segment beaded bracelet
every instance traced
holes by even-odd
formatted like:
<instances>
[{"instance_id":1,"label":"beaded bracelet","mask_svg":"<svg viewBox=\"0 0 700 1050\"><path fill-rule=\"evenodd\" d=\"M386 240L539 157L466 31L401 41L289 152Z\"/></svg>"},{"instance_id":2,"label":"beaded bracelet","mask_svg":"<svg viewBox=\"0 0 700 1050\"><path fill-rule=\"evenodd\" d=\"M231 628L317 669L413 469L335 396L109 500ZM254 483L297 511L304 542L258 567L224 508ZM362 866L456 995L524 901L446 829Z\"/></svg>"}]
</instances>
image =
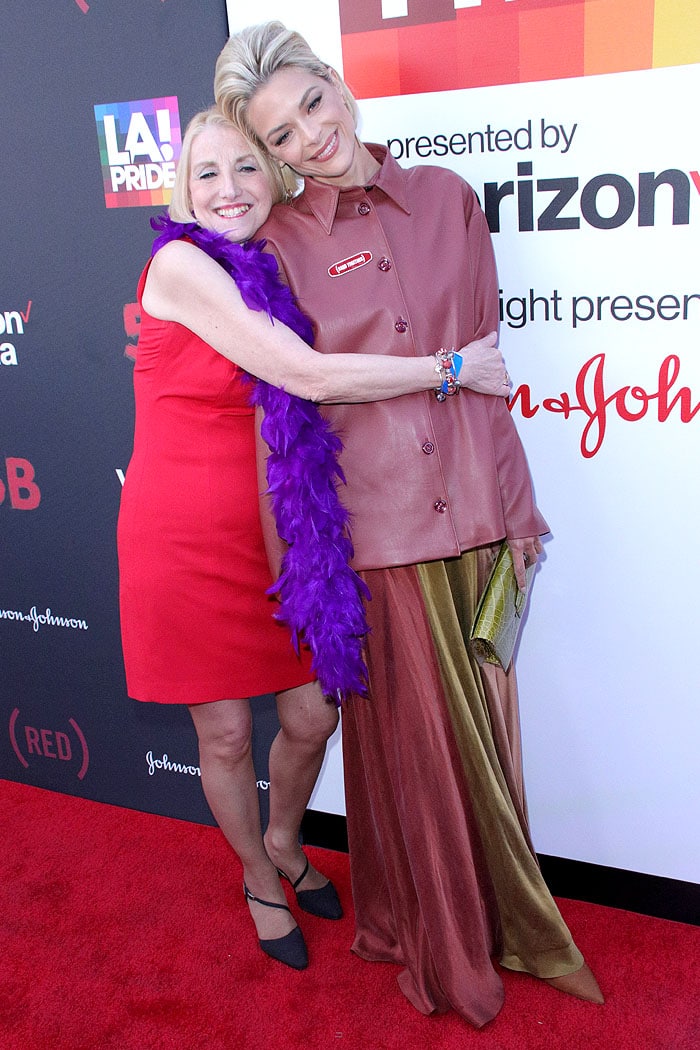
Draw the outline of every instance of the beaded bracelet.
<instances>
[{"instance_id":1,"label":"beaded bracelet","mask_svg":"<svg viewBox=\"0 0 700 1050\"><path fill-rule=\"evenodd\" d=\"M435 397L439 402L443 402L447 397L458 393L461 385L457 377L458 371L455 365L455 349L440 348L435 355L436 362L435 371L440 378L440 385L434 389ZM458 361L461 366L461 357L457 355Z\"/></svg>"}]
</instances>

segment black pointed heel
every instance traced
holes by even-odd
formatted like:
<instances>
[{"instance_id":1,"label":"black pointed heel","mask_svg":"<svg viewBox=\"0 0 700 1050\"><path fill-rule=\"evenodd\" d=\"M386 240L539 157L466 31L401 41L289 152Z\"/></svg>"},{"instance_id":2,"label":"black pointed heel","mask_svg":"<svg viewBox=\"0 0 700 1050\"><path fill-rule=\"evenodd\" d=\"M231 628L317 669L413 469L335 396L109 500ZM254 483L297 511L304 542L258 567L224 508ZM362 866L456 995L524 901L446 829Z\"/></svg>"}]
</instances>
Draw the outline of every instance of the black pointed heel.
<instances>
[{"instance_id":1,"label":"black pointed heel","mask_svg":"<svg viewBox=\"0 0 700 1050\"><path fill-rule=\"evenodd\" d=\"M262 951L275 960L297 970L304 970L308 965L308 956L306 946L301 929L297 926L284 936L272 939L259 939L259 944ZM244 882L244 892L246 901L251 901L270 908L289 911L291 910L285 905L267 901L252 894Z\"/></svg>"},{"instance_id":2,"label":"black pointed heel","mask_svg":"<svg viewBox=\"0 0 700 1050\"><path fill-rule=\"evenodd\" d=\"M320 888L300 891L297 888L306 876L309 869L309 861L307 857L305 866L300 876L294 881L281 869L277 868L278 874L292 885L300 908L308 913L321 918L336 920L343 918L343 909L334 886L330 880Z\"/></svg>"}]
</instances>

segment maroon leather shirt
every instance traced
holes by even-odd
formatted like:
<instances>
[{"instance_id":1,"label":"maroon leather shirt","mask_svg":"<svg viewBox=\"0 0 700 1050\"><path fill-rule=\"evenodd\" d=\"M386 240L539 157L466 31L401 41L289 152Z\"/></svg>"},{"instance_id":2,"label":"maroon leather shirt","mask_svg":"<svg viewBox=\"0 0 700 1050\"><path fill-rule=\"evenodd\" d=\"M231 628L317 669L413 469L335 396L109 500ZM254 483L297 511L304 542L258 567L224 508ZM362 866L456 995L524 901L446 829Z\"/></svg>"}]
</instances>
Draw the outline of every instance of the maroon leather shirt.
<instances>
[{"instance_id":1,"label":"maroon leather shirt","mask_svg":"<svg viewBox=\"0 0 700 1050\"><path fill-rule=\"evenodd\" d=\"M316 349L322 353L355 352L401 356L431 354L441 347L459 347L498 328L498 288L490 232L472 189L452 171L427 165L403 170L383 146L368 146L382 166L372 186L341 190L307 179L304 193L290 205L278 205L260 232L280 262L282 272L315 327ZM525 454L504 399L464 390L440 404L431 391L381 402L324 406L323 411L345 443L341 461L348 483L340 495L351 512L356 569L379 568L446 558L487 543L545 533L549 528L535 506Z\"/></svg>"}]
</instances>

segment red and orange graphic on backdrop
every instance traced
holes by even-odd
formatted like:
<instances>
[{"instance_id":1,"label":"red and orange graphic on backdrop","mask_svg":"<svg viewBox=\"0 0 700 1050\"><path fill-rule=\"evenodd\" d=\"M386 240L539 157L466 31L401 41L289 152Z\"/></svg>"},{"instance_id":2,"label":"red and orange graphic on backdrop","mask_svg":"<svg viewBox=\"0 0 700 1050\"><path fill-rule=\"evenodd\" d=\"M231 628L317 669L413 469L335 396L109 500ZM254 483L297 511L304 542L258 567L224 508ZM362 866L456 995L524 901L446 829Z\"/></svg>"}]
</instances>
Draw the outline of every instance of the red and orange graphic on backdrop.
<instances>
[{"instance_id":1,"label":"red and orange graphic on backdrop","mask_svg":"<svg viewBox=\"0 0 700 1050\"><path fill-rule=\"evenodd\" d=\"M574 77L694 63L700 61L700 6L696 0L339 0L345 78L358 98L365 98Z\"/></svg>"}]
</instances>

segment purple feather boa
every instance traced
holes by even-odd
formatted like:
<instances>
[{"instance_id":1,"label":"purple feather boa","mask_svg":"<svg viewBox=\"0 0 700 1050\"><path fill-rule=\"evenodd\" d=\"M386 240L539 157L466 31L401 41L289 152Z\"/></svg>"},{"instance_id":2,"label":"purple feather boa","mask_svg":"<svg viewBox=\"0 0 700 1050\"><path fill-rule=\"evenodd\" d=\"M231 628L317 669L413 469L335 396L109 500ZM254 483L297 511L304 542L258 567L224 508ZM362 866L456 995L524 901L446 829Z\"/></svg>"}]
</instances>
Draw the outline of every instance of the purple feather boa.
<instances>
[{"instance_id":1,"label":"purple feather boa","mask_svg":"<svg viewBox=\"0 0 700 1050\"><path fill-rule=\"evenodd\" d=\"M363 656L363 640L368 631L363 602L370 597L367 587L349 565L353 552L349 529L349 515L338 497L337 484L345 481L338 459L343 446L316 405L258 379L252 385L251 402L264 408L262 435L271 450L267 463L267 477L278 533L287 544L281 574L269 592L278 594L280 604L279 618L289 625L297 652L302 639L311 649L314 669L324 693L339 704L353 693L366 695L367 674ZM284 323L311 346L313 342L311 323L297 307L289 288L279 280L276 259L263 251L265 241L238 244L195 223L179 224L164 215L150 221L159 235L153 243L152 255L172 239L188 238L222 266L234 280L246 305Z\"/></svg>"}]
</instances>

